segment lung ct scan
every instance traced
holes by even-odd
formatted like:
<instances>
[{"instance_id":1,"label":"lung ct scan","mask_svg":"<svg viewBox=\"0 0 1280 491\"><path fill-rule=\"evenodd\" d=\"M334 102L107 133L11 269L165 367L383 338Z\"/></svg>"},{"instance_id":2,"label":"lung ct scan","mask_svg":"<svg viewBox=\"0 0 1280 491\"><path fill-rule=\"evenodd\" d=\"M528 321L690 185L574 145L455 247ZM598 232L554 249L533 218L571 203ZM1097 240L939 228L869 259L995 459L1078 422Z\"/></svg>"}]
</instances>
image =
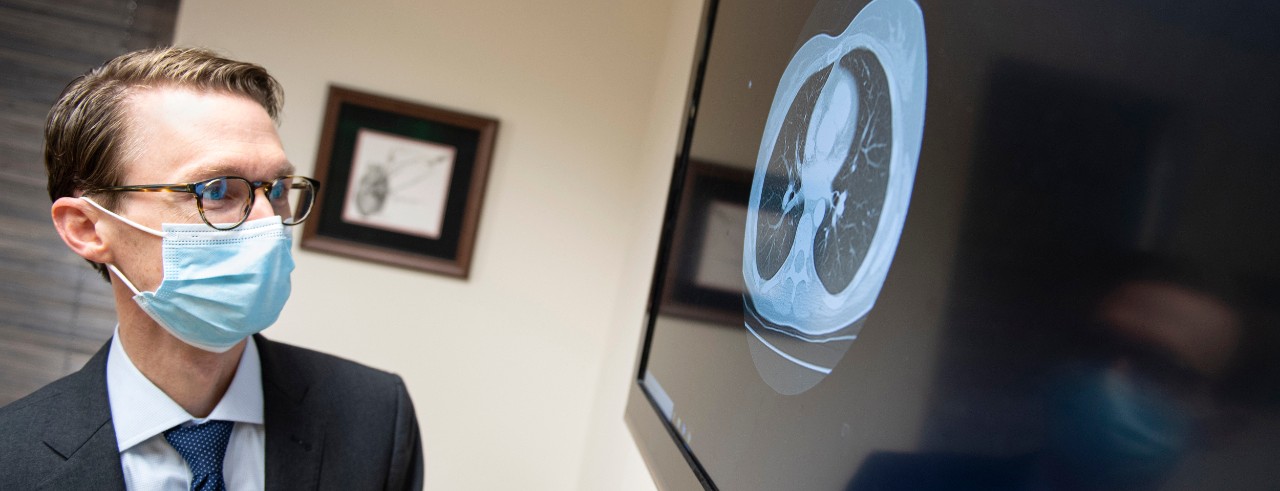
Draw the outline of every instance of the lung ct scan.
<instances>
[{"instance_id":1,"label":"lung ct scan","mask_svg":"<svg viewBox=\"0 0 1280 491\"><path fill-rule=\"evenodd\" d=\"M743 259L745 325L752 357L763 380L781 394L800 394L821 381L841 359L862 328L887 276L905 221L915 175L924 122L926 63L924 27L920 9L910 0L878 0L865 6L839 35L818 34L807 40L791 59L775 93L759 149L748 208Z\"/></svg>"}]
</instances>

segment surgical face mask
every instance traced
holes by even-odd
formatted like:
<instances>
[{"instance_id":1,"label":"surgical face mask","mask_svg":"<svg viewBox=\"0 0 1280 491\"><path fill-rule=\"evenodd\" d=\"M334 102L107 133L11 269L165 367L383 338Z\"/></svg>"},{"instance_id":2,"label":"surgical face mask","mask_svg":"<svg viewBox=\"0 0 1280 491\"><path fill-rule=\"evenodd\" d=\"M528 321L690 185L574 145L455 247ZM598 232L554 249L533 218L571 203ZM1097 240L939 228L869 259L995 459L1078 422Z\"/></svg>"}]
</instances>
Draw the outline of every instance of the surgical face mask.
<instances>
[{"instance_id":1,"label":"surgical face mask","mask_svg":"<svg viewBox=\"0 0 1280 491\"><path fill-rule=\"evenodd\" d=\"M265 329L276 321L291 292L290 274L295 267L291 252L292 241L279 216L249 221L232 230L216 230L205 224L162 224L163 231L154 230L107 210L90 199L82 198L105 213L137 229L162 238L163 280L154 292L139 291L115 265L106 265L136 295L132 298L145 312L172 335L190 345L212 352L224 352L247 337Z\"/></svg>"},{"instance_id":2,"label":"surgical face mask","mask_svg":"<svg viewBox=\"0 0 1280 491\"><path fill-rule=\"evenodd\" d=\"M1049 432L1054 454L1069 466L1075 479L1088 487L1123 488L1157 483L1174 468L1188 444L1191 422L1190 415L1174 400L1154 387L1143 383L1140 376L1098 365L1080 364L1063 369L1055 378L1049 408Z\"/></svg>"}]
</instances>

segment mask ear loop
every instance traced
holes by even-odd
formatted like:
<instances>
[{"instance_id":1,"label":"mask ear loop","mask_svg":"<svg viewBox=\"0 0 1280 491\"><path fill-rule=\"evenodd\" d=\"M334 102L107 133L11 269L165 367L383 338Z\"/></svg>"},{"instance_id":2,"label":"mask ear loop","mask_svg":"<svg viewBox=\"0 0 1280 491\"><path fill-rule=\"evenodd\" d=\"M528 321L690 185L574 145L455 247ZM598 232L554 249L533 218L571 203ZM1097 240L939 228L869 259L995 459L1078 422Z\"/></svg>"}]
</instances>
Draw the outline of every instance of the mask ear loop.
<instances>
[{"instance_id":1,"label":"mask ear loop","mask_svg":"<svg viewBox=\"0 0 1280 491\"><path fill-rule=\"evenodd\" d=\"M107 263L106 266L109 270L113 272L115 276L119 278L135 295L140 295L141 293L120 271L117 267L112 264Z\"/></svg>"},{"instance_id":2,"label":"mask ear loop","mask_svg":"<svg viewBox=\"0 0 1280 491\"><path fill-rule=\"evenodd\" d=\"M111 216L132 227L141 231L163 238L165 234L140 224L113 212L100 205L90 198L82 196L80 198L104 213ZM109 263L105 266L128 287L136 295L142 294L132 283L115 265Z\"/></svg>"},{"instance_id":3,"label":"mask ear loop","mask_svg":"<svg viewBox=\"0 0 1280 491\"><path fill-rule=\"evenodd\" d=\"M90 198L82 196L81 199L87 202L99 210L134 228L142 231L162 238L165 236L163 232L152 229L113 212L100 205Z\"/></svg>"}]
</instances>

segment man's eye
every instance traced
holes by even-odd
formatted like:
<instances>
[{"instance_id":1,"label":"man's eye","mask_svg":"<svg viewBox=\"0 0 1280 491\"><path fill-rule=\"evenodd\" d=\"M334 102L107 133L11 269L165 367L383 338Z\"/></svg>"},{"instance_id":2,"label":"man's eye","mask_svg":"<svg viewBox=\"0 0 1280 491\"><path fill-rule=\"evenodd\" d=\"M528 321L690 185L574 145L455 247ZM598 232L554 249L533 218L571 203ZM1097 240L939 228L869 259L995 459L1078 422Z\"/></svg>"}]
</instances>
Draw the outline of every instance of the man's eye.
<instances>
[{"instance_id":1,"label":"man's eye","mask_svg":"<svg viewBox=\"0 0 1280 491\"><path fill-rule=\"evenodd\" d=\"M286 187L287 183L283 181L278 181L271 186L269 190L269 199L278 200L285 192Z\"/></svg>"},{"instance_id":2,"label":"man's eye","mask_svg":"<svg viewBox=\"0 0 1280 491\"><path fill-rule=\"evenodd\" d=\"M217 183L213 183L206 187L205 194L205 199L220 200L226 197L226 186L225 181L218 181Z\"/></svg>"},{"instance_id":3,"label":"man's eye","mask_svg":"<svg viewBox=\"0 0 1280 491\"><path fill-rule=\"evenodd\" d=\"M215 179L207 182L202 192L202 198L207 202L238 201L243 200L248 192L248 185L242 181L233 179Z\"/></svg>"}]
</instances>

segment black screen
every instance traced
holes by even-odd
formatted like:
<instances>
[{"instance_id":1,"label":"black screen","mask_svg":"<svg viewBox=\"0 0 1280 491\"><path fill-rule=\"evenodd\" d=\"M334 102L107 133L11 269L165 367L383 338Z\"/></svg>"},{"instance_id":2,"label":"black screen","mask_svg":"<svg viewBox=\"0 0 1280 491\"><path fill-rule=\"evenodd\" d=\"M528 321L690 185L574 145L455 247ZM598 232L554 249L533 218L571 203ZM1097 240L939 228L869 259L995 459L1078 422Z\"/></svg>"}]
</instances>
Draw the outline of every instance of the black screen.
<instances>
[{"instance_id":1,"label":"black screen","mask_svg":"<svg viewBox=\"0 0 1280 491\"><path fill-rule=\"evenodd\" d=\"M720 0L709 7L684 142L679 152L635 390L646 403L628 409L658 415L666 432L633 430L659 484L672 472L692 472L705 486L726 489L1275 489L1280 440L1280 192L1280 8L1254 1L974 2ZM672 469L653 453L680 451L685 468Z\"/></svg>"}]
</instances>

